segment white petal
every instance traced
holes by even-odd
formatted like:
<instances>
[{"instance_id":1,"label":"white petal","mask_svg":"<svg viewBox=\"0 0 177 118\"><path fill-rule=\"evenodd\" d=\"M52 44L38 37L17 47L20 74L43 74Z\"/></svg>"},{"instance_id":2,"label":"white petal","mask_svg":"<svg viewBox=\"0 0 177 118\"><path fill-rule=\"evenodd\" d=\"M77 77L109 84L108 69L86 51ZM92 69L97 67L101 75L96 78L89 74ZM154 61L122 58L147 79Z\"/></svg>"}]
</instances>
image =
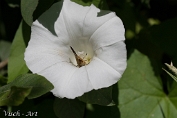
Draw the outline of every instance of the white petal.
<instances>
[{"instance_id":1,"label":"white petal","mask_svg":"<svg viewBox=\"0 0 177 118\"><path fill-rule=\"evenodd\" d=\"M69 59L67 55L67 50L70 51L68 48L70 48L65 46L64 46L58 37L57 37L52 34L37 21L33 23L32 30L31 38L26 49L25 54L25 60L28 67L33 73L35 73L39 72L44 69L55 64L55 63L62 62L64 61L69 62Z\"/></svg>"},{"instance_id":2,"label":"white petal","mask_svg":"<svg viewBox=\"0 0 177 118\"><path fill-rule=\"evenodd\" d=\"M83 25L83 35L84 37L88 37L90 38L93 33L106 22L115 17L116 17L115 13L113 12L111 12L107 14L102 16L98 16L99 12L100 14L100 9L97 8L93 5L91 5L89 11L88 11L86 16L85 17Z\"/></svg>"},{"instance_id":3,"label":"white petal","mask_svg":"<svg viewBox=\"0 0 177 118\"><path fill-rule=\"evenodd\" d=\"M93 88L93 87L90 82L88 78L88 74L86 70L85 66L82 67L77 69L74 73L70 79L69 83L68 84L66 87L66 91L67 95L66 97L70 98L74 98L82 95L87 92L92 90Z\"/></svg>"},{"instance_id":4,"label":"white petal","mask_svg":"<svg viewBox=\"0 0 177 118\"><path fill-rule=\"evenodd\" d=\"M93 4L89 7L84 7L68 0L64 0L63 7L61 11L60 15L55 24L54 28L57 35L55 36L37 21L34 22L32 28L31 40L30 40L27 48L25 54L25 60L29 68L33 73L37 73L43 76L47 79L54 85L54 89L52 91L55 96L63 98L64 97L73 99L74 98L82 95L86 92L90 91L93 89L98 89L111 86L119 80L126 66L126 51L124 42L124 28L122 22L114 13L110 13L106 15L102 16L98 16L99 11ZM74 55L70 49L71 45L77 51L83 51L87 53L95 51L95 55L90 53L90 55L94 56L91 62L87 65L80 68L74 66L70 61L70 60L74 58Z\"/></svg>"},{"instance_id":5,"label":"white petal","mask_svg":"<svg viewBox=\"0 0 177 118\"><path fill-rule=\"evenodd\" d=\"M52 91L54 95L61 98L65 97L73 99L74 98L83 95L84 93L89 91L93 89L88 79L88 76L85 67L78 68L70 64L63 62L65 63L58 63L54 65L39 73L41 75L45 77L54 85L54 89Z\"/></svg>"},{"instance_id":6,"label":"white petal","mask_svg":"<svg viewBox=\"0 0 177 118\"><path fill-rule=\"evenodd\" d=\"M98 16L98 13L101 11L93 5L89 6L83 6L70 1L71 0L65 0L63 4L63 7L60 13L60 17L57 20L55 24L55 29L58 36L62 35L63 33L65 34L69 33L68 34L72 40L85 39L87 39L88 40L95 31L106 22L112 18L117 16L113 12L103 16ZM65 29L62 28L65 27Z\"/></svg>"},{"instance_id":7,"label":"white petal","mask_svg":"<svg viewBox=\"0 0 177 118\"><path fill-rule=\"evenodd\" d=\"M54 85L54 89L52 91L54 95L62 98L65 97L66 94L65 87L68 82L75 71L76 71L77 67L73 66L71 63L63 62L59 62L61 63L56 63L56 64L50 67L49 67L42 71L37 74L44 76L47 79Z\"/></svg>"},{"instance_id":8,"label":"white petal","mask_svg":"<svg viewBox=\"0 0 177 118\"><path fill-rule=\"evenodd\" d=\"M127 59L126 54L127 56L126 51L125 43L122 41L119 42L109 46L99 48L99 49L95 51L96 54L99 59L100 59L112 67L121 74L123 74L123 73L125 69L127 64L126 61Z\"/></svg>"},{"instance_id":9,"label":"white petal","mask_svg":"<svg viewBox=\"0 0 177 118\"><path fill-rule=\"evenodd\" d=\"M80 5L75 3L76 2L72 2L69 0L64 0L63 6L61 11L60 14L60 15L55 24L55 30L57 35L60 36L64 34L67 34L71 40L76 40L81 37L82 37L82 31L83 23L85 16L87 13L89 9L89 7L84 7Z\"/></svg>"},{"instance_id":10,"label":"white petal","mask_svg":"<svg viewBox=\"0 0 177 118\"><path fill-rule=\"evenodd\" d=\"M37 21L33 22L32 29L30 30L32 30L30 42L28 43L33 43L33 45L35 45L39 47L39 44L47 46L50 46L45 48L52 48L53 46L53 49L57 49L62 46L64 47L65 46L61 39L59 38L61 37L58 37L52 34L52 33L36 20Z\"/></svg>"},{"instance_id":11,"label":"white petal","mask_svg":"<svg viewBox=\"0 0 177 118\"><path fill-rule=\"evenodd\" d=\"M89 63L86 67L88 74L89 79L94 89L98 89L106 87L108 87L114 84L120 79L121 75L120 73L119 73L114 69L106 63L99 59L100 58L94 57L90 64Z\"/></svg>"},{"instance_id":12,"label":"white petal","mask_svg":"<svg viewBox=\"0 0 177 118\"><path fill-rule=\"evenodd\" d=\"M95 31L93 35L91 36L90 41L92 45L94 50L98 49L98 48L114 44L114 43L125 40L124 33L125 32L124 27L121 20L117 17L115 17L111 19L105 23Z\"/></svg>"}]
</instances>

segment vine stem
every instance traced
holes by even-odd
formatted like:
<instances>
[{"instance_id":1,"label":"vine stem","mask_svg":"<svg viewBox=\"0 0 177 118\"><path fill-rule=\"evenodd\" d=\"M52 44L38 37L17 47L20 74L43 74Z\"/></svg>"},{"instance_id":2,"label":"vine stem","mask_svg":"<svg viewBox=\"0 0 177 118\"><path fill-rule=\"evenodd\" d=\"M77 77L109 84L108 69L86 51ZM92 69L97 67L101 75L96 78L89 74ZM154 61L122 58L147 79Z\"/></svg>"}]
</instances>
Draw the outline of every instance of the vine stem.
<instances>
[{"instance_id":1,"label":"vine stem","mask_svg":"<svg viewBox=\"0 0 177 118\"><path fill-rule=\"evenodd\" d=\"M8 106L7 109L8 112L12 112L12 106Z\"/></svg>"}]
</instances>

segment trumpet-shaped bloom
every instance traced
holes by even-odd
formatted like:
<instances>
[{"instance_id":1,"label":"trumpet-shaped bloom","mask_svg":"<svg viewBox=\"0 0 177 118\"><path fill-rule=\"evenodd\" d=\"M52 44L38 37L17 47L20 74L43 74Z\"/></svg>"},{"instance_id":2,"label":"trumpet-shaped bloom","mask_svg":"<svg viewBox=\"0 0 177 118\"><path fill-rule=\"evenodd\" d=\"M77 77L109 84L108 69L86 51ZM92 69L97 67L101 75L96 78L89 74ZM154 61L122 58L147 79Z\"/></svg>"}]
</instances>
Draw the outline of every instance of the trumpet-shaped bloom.
<instances>
[{"instance_id":1,"label":"trumpet-shaped bloom","mask_svg":"<svg viewBox=\"0 0 177 118\"><path fill-rule=\"evenodd\" d=\"M101 88L108 87L116 83L121 77L126 67L126 49L124 41L125 40L124 33L124 27L122 22L119 17L116 16L115 13L111 12L105 15L100 16L97 14L101 11L93 5L89 6L82 6L70 1L71 0L64 0L62 8L60 14L56 21L55 20L54 29L57 35L54 35L47 29L37 20L33 22L32 29L31 38L26 49L25 54L25 60L27 65L32 72L43 76L47 79L54 85L54 89L52 91L55 96L62 98L64 97L72 99L81 95L94 89L96 90ZM48 19L51 17L45 17Z\"/></svg>"}]
</instances>

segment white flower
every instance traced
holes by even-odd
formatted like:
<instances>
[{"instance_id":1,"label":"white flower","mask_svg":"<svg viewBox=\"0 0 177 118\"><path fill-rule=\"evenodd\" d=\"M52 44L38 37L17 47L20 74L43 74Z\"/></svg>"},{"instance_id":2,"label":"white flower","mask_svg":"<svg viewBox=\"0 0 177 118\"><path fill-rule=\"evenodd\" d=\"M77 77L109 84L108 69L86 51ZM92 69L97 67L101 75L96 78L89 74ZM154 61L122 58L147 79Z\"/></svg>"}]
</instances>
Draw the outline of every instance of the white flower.
<instances>
[{"instance_id":1,"label":"white flower","mask_svg":"<svg viewBox=\"0 0 177 118\"><path fill-rule=\"evenodd\" d=\"M100 10L93 5L84 7L68 0L64 0L63 6L59 16L56 21L54 27L57 36L54 35L49 31L41 24L37 20L33 23L32 28L31 38L26 49L25 56L25 60L27 65L32 72L43 76L47 79L54 85L54 89L52 91L55 96L62 98L64 97L73 99L74 98L82 95L85 93L94 89L96 90L101 88L108 87L116 83L120 78L124 71L126 67L126 49L124 41L125 40L124 33L124 27L121 20L112 12L103 16L97 16ZM76 57L79 61L77 62ZM74 51L76 53L74 56Z\"/></svg>"}]
</instances>

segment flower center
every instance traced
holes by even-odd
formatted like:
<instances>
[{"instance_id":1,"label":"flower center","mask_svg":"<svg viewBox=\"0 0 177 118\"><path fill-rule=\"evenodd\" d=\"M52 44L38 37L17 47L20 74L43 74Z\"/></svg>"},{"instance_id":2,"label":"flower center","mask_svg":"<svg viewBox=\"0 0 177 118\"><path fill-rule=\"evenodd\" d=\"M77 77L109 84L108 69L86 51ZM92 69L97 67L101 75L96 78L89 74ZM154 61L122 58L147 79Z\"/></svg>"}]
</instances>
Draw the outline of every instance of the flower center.
<instances>
[{"instance_id":1,"label":"flower center","mask_svg":"<svg viewBox=\"0 0 177 118\"><path fill-rule=\"evenodd\" d=\"M90 63L91 59L88 55L86 55L88 54L83 51L79 51L76 53L74 49L70 46L71 49L75 57L77 64L78 67L81 67L86 65ZM74 62L73 64L75 65Z\"/></svg>"}]
</instances>

